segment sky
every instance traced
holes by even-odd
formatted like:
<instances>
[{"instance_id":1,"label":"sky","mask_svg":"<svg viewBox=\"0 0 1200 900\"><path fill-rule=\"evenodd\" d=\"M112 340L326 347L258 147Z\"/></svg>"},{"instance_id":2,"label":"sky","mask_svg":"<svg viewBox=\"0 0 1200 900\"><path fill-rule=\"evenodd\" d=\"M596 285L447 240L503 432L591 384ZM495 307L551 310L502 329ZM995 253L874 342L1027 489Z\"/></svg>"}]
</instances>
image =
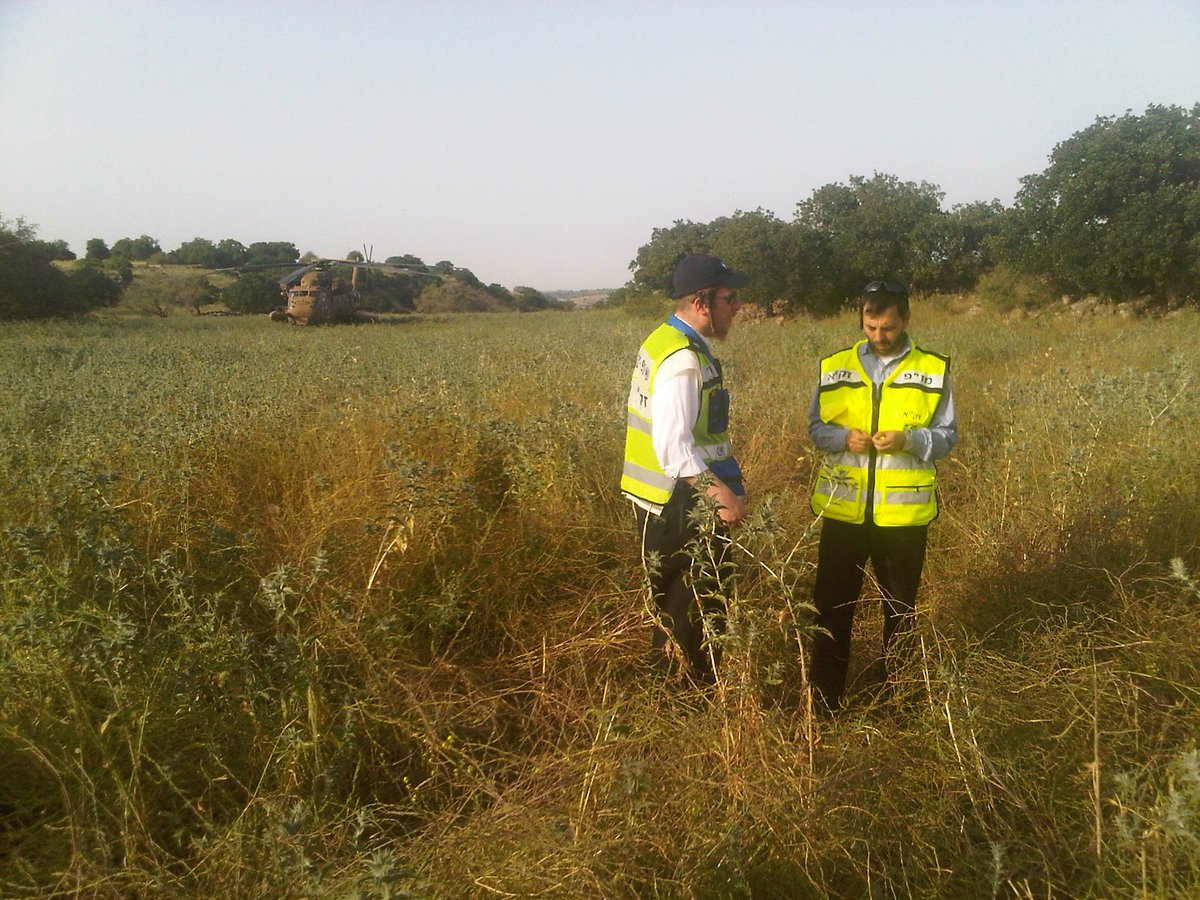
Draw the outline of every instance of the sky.
<instances>
[{"instance_id":1,"label":"sky","mask_svg":"<svg viewBox=\"0 0 1200 900\"><path fill-rule=\"evenodd\" d=\"M1200 101L1200 0L952 0L725 2L657 0L429 0L310 2L275 0L0 0L0 218L34 223L42 240L64 240L82 257L87 239L153 236L166 251L194 238L293 242L300 251L338 257L365 246L375 260L408 253L469 268L484 282L549 290L615 289L630 279L629 263L656 228L765 208L787 221L817 187L879 172L941 187L945 206L996 199L1011 206L1022 177L1045 170L1054 146L1102 117L1144 112L1148 104L1191 106Z\"/></svg>"}]
</instances>

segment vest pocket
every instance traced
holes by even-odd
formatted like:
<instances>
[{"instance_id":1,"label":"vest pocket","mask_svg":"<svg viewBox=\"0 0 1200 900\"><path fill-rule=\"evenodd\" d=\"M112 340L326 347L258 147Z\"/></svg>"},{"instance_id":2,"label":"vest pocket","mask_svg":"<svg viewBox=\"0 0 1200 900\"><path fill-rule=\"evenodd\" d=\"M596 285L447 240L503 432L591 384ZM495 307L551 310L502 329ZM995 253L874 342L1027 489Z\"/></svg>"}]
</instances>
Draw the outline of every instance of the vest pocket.
<instances>
[{"instance_id":1,"label":"vest pocket","mask_svg":"<svg viewBox=\"0 0 1200 900\"><path fill-rule=\"evenodd\" d=\"M919 483L890 485L885 487L877 486L877 502L874 508L874 519L876 524L893 526L926 524L937 515L935 487L933 481Z\"/></svg>"},{"instance_id":2,"label":"vest pocket","mask_svg":"<svg viewBox=\"0 0 1200 900\"><path fill-rule=\"evenodd\" d=\"M854 479L841 472L822 472L818 479L814 495L814 508L817 513L843 521L862 521L865 509L863 489Z\"/></svg>"}]
</instances>

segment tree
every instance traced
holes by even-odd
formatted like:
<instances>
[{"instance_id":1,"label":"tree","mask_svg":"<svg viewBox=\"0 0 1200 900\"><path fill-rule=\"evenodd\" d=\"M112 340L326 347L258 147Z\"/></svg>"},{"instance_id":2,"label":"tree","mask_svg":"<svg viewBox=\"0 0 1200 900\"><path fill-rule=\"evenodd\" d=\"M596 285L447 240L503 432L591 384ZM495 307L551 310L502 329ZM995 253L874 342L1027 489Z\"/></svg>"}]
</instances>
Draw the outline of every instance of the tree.
<instances>
[{"instance_id":1,"label":"tree","mask_svg":"<svg viewBox=\"0 0 1200 900\"><path fill-rule=\"evenodd\" d=\"M50 260L36 242L36 227L19 217L14 222L0 218L0 319L32 318L63 314L66 309L66 276L51 264Z\"/></svg>"},{"instance_id":2,"label":"tree","mask_svg":"<svg viewBox=\"0 0 1200 900\"><path fill-rule=\"evenodd\" d=\"M250 261L251 252L238 241L231 239L225 239L215 244L210 240L198 237L183 244L169 255L173 264L192 265L217 269L232 268L246 264Z\"/></svg>"},{"instance_id":3,"label":"tree","mask_svg":"<svg viewBox=\"0 0 1200 900\"><path fill-rule=\"evenodd\" d=\"M62 239L58 240L45 242L41 241L37 242L41 245L45 254L52 260L72 261L76 259L75 253L71 251L66 241Z\"/></svg>"},{"instance_id":4,"label":"tree","mask_svg":"<svg viewBox=\"0 0 1200 900\"><path fill-rule=\"evenodd\" d=\"M131 261L122 257L110 257L101 264L97 261L88 261L89 265L102 265L104 270L110 274L123 288L131 284L133 280L133 267Z\"/></svg>"},{"instance_id":5,"label":"tree","mask_svg":"<svg viewBox=\"0 0 1200 900\"><path fill-rule=\"evenodd\" d=\"M969 290L974 288L982 276L992 270L996 264L996 243L1006 211L998 199L955 206L950 213L947 222L944 271L941 288L953 290Z\"/></svg>"},{"instance_id":6,"label":"tree","mask_svg":"<svg viewBox=\"0 0 1200 900\"><path fill-rule=\"evenodd\" d=\"M523 312L562 308L562 305L546 296L541 292L531 287L525 286L516 286L511 293L512 302L517 310Z\"/></svg>"},{"instance_id":7,"label":"tree","mask_svg":"<svg viewBox=\"0 0 1200 900\"><path fill-rule=\"evenodd\" d=\"M222 239L216 246L217 254L224 260L229 260L222 267L232 267L244 265L248 262L249 250L236 239Z\"/></svg>"},{"instance_id":8,"label":"tree","mask_svg":"<svg viewBox=\"0 0 1200 900\"><path fill-rule=\"evenodd\" d=\"M120 300L123 286L117 279L102 269L92 266L82 266L70 272L68 276L68 292L74 312L82 312L95 308L113 306Z\"/></svg>"},{"instance_id":9,"label":"tree","mask_svg":"<svg viewBox=\"0 0 1200 900\"><path fill-rule=\"evenodd\" d=\"M385 263L389 265L410 266L416 268L426 268L420 257L410 254L396 256L390 256L386 258Z\"/></svg>"},{"instance_id":10,"label":"tree","mask_svg":"<svg viewBox=\"0 0 1200 900\"><path fill-rule=\"evenodd\" d=\"M243 313L267 313L281 304L281 292L278 282L271 276L261 272L247 272L239 275L236 281L223 290L220 298L230 310Z\"/></svg>"},{"instance_id":11,"label":"tree","mask_svg":"<svg viewBox=\"0 0 1200 900\"><path fill-rule=\"evenodd\" d=\"M365 267L359 270L358 285L361 304L364 308L379 311L413 311L417 297L421 290L423 280L402 272L393 272Z\"/></svg>"},{"instance_id":12,"label":"tree","mask_svg":"<svg viewBox=\"0 0 1200 900\"><path fill-rule=\"evenodd\" d=\"M752 274L753 279L750 285L739 292L741 300L771 309L778 300L789 306L787 300L797 289L789 262L788 225L773 214L760 208L752 212L737 211L731 218L718 220L719 227L709 226L712 231L710 250L732 268Z\"/></svg>"},{"instance_id":13,"label":"tree","mask_svg":"<svg viewBox=\"0 0 1200 900\"><path fill-rule=\"evenodd\" d=\"M844 296L834 285L833 255L830 249L830 238L828 234L799 222L791 222L781 236L781 253L787 273L787 292L782 298L778 311L787 312L805 311L811 314L822 315L835 312L844 300Z\"/></svg>"},{"instance_id":14,"label":"tree","mask_svg":"<svg viewBox=\"0 0 1200 900\"><path fill-rule=\"evenodd\" d=\"M205 275L192 276L134 282L129 291L129 304L135 308L147 313L166 317L171 307L184 307L198 315L204 305L214 302L218 299L218 292L209 282Z\"/></svg>"},{"instance_id":15,"label":"tree","mask_svg":"<svg viewBox=\"0 0 1200 900\"><path fill-rule=\"evenodd\" d=\"M176 264L191 265L217 269L233 268L249 263L251 256L250 251L239 242L232 239L225 239L215 244L210 240L198 237L190 241L186 242L170 254L171 261ZM263 260L269 262L274 260Z\"/></svg>"},{"instance_id":16,"label":"tree","mask_svg":"<svg viewBox=\"0 0 1200 900\"><path fill-rule=\"evenodd\" d=\"M514 307L515 303L514 292L510 292L507 288L498 283L490 283L484 287L484 290L502 304L508 307Z\"/></svg>"},{"instance_id":17,"label":"tree","mask_svg":"<svg viewBox=\"0 0 1200 900\"><path fill-rule=\"evenodd\" d=\"M157 240L144 234L137 238L123 238L115 242L111 249L111 254L115 256L121 256L131 260L145 261L155 254L161 252L161 248Z\"/></svg>"},{"instance_id":18,"label":"tree","mask_svg":"<svg viewBox=\"0 0 1200 900\"><path fill-rule=\"evenodd\" d=\"M276 263L287 266L295 264L300 258L300 253L292 242L256 242L248 245L245 263L251 265L262 265ZM305 256L316 257L311 252Z\"/></svg>"},{"instance_id":19,"label":"tree","mask_svg":"<svg viewBox=\"0 0 1200 900\"><path fill-rule=\"evenodd\" d=\"M477 290L486 290L483 282L470 270L464 267L457 266L449 260L440 260L429 269L431 273L447 276Z\"/></svg>"},{"instance_id":20,"label":"tree","mask_svg":"<svg viewBox=\"0 0 1200 900\"><path fill-rule=\"evenodd\" d=\"M1150 105L1144 114L1103 117L1054 148L1045 171L1024 178L1012 214L1005 222L1002 244L1005 259L1029 273L1043 277L1061 291L1072 295L1101 294L1118 300L1146 295L1162 298L1196 298L1200 276L1200 106L1190 108Z\"/></svg>"},{"instance_id":21,"label":"tree","mask_svg":"<svg viewBox=\"0 0 1200 900\"><path fill-rule=\"evenodd\" d=\"M678 220L669 228L657 228L629 267L635 272L630 287L670 293L673 271L679 259L686 253L713 253L733 268L749 272L754 281L741 292L742 299L777 312L803 310L813 313L833 312L875 277L897 278L919 291L968 289L994 264L994 242L1004 210L997 201L960 206L948 213L940 207L944 195L935 184L902 182L896 176L877 172L873 177L851 176L848 184L830 183L815 190L809 199L798 203L793 222L783 222L768 210L741 211L706 223Z\"/></svg>"},{"instance_id":22,"label":"tree","mask_svg":"<svg viewBox=\"0 0 1200 900\"><path fill-rule=\"evenodd\" d=\"M170 253L172 262L181 265L191 265L207 267L218 267L215 258L217 252L215 244L210 240L201 237L197 237L184 243L178 248Z\"/></svg>"},{"instance_id":23,"label":"tree","mask_svg":"<svg viewBox=\"0 0 1200 900\"><path fill-rule=\"evenodd\" d=\"M178 303L192 311L195 315L200 315L203 306L215 302L219 297L219 293L203 274L192 278L180 279L175 291Z\"/></svg>"},{"instance_id":24,"label":"tree","mask_svg":"<svg viewBox=\"0 0 1200 900\"><path fill-rule=\"evenodd\" d=\"M111 305L120 297L120 285L98 269L84 266L68 276L51 263L60 257L65 243L61 241L40 241L36 239L36 227L19 218L10 222L0 217L0 319L21 319L76 315L100 306Z\"/></svg>"},{"instance_id":25,"label":"tree","mask_svg":"<svg viewBox=\"0 0 1200 900\"><path fill-rule=\"evenodd\" d=\"M801 222L784 223L771 212L760 208L751 212L738 211L731 217L721 217L707 224L678 220L669 228L654 229L650 242L639 248L637 257L631 264L634 274L628 296L638 296L649 289L670 295L673 272L679 259L687 253L714 253L733 268L748 272L753 276L752 284L740 292L744 300L778 312L806 309L811 312L823 312L835 307L841 299L831 288L829 259L831 255L829 237L817 228ZM624 304L627 293L617 293L611 305ZM639 302L639 306L653 306L650 302Z\"/></svg>"},{"instance_id":26,"label":"tree","mask_svg":"<svg viewBox=\"0 0 1200 900\"><path fill-rule=\"evenodd\" d=\"M706 254L711 252L713 233L721 228L725 220L719 219L707 224L677 219L670 228L653 228L650 241L638 249L635 259L630 263L629 268L633 273L633 283L640 287L663 291L669 295L671 291L672 276L678 260L688 253Z\"/></svg>"},{"instance_id":27,"label":"tree","mask_svg":"<svg viewBox=\"0 0 1200 900\"><path fill-rule=\"evenodd\" d=\"M111 251L104 240L98 237L89 239L86 244L85 258L91 260L105 260L110 257Z\"/></svg>"},{"instance_id":28,"label":"tree","mask_svg":"<svg viewBox=\"0 0 1200 900\"><path fill-rule=\"evenodd\" d=\"M809 199L797 204L796 223L827 235L830 256L829 288L841 298L851 297L871 278L886 277L899 279L915 290L936 290L945 287L946 267L949 259L947 217L940 205L944 195L935 184L902 182L894 175L877 173L872 177L852 176L848 185L836 183L817 188Z\"/></svg>"}]
</instances>

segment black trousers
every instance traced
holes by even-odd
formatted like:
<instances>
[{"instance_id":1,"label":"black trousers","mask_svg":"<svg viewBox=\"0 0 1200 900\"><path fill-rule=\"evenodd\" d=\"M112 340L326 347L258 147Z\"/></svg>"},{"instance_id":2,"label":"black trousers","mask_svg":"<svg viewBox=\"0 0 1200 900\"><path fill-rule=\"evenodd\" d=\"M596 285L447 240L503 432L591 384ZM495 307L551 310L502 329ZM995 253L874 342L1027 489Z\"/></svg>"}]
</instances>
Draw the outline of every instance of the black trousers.
<instances>
[{"instance_id":1,"label":"black trousers","mask_svg":"<svg viewBox=\"0 0 1200 900\"><path fill-rule=\"evenodd\" d=\"M928 526L879 527L872 522L854 524L826 519L823 524L818 554L818 566L813 595L818 624L829 633L815 636L812 650L810 682L817 699L833 710L841 704L847 678L853 617L862 590L866 563L870 560L884 603L883 654L885 665L892 643L914 625L915 605L925 556Z\"/></svg>"},{"instance_id":2,"label":"black trousers","mask_svg":"<svg viewBox=\"0 0 1200 900\"><path fill-rule=\"evenodd\" d=\"M688 675L702 683L713 683L721 654L719 643L706 640L724 632L726 611L725 590L732 578L727 542L719 538L726 533L723 526L718 527L718 535L695 560L687 547L700 531L690 517L697 501L695 490L681 480L659 516L635 506L643 562L647 569L651 594L658 620L651 630L651 668L666 675L677 670L676 660L681 653ZM677 645L679 653L672 652L669 641Z\"/></svg>"}]
</instances>

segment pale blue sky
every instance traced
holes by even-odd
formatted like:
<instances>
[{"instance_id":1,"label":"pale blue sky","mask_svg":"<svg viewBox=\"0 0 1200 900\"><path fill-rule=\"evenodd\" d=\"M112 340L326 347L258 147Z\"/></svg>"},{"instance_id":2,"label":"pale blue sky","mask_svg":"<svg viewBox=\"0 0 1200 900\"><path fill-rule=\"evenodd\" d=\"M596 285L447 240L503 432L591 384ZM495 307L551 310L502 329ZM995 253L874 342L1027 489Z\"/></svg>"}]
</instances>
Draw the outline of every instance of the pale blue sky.
<instances>
[{"instance_id":1,"label":"pale blue sky","mask_svg":"<svg viewBox=\"0 0 1200 900\"><path fill-rule=\"evenodd\" d=\"M483 281L548 290L617 287L629 278L628 263L656 227L765 207L785 219L819 186L878 171L940 185L950 205L996 198L1010 205L1022 176L1044 170L1053 147L1100 116L1143 111L1148 103L1191 105L1200 101L1200 0L989 2L633 2L503 0L451 2L341 2L0 0L0 215L35 222L43 239L65 239L81 256L87 239L152 235L168 250L191 238L294 241L300 250L335 256L371 244L376 258L405 253L470 267Z\"/></svg>"}]
</instances>

